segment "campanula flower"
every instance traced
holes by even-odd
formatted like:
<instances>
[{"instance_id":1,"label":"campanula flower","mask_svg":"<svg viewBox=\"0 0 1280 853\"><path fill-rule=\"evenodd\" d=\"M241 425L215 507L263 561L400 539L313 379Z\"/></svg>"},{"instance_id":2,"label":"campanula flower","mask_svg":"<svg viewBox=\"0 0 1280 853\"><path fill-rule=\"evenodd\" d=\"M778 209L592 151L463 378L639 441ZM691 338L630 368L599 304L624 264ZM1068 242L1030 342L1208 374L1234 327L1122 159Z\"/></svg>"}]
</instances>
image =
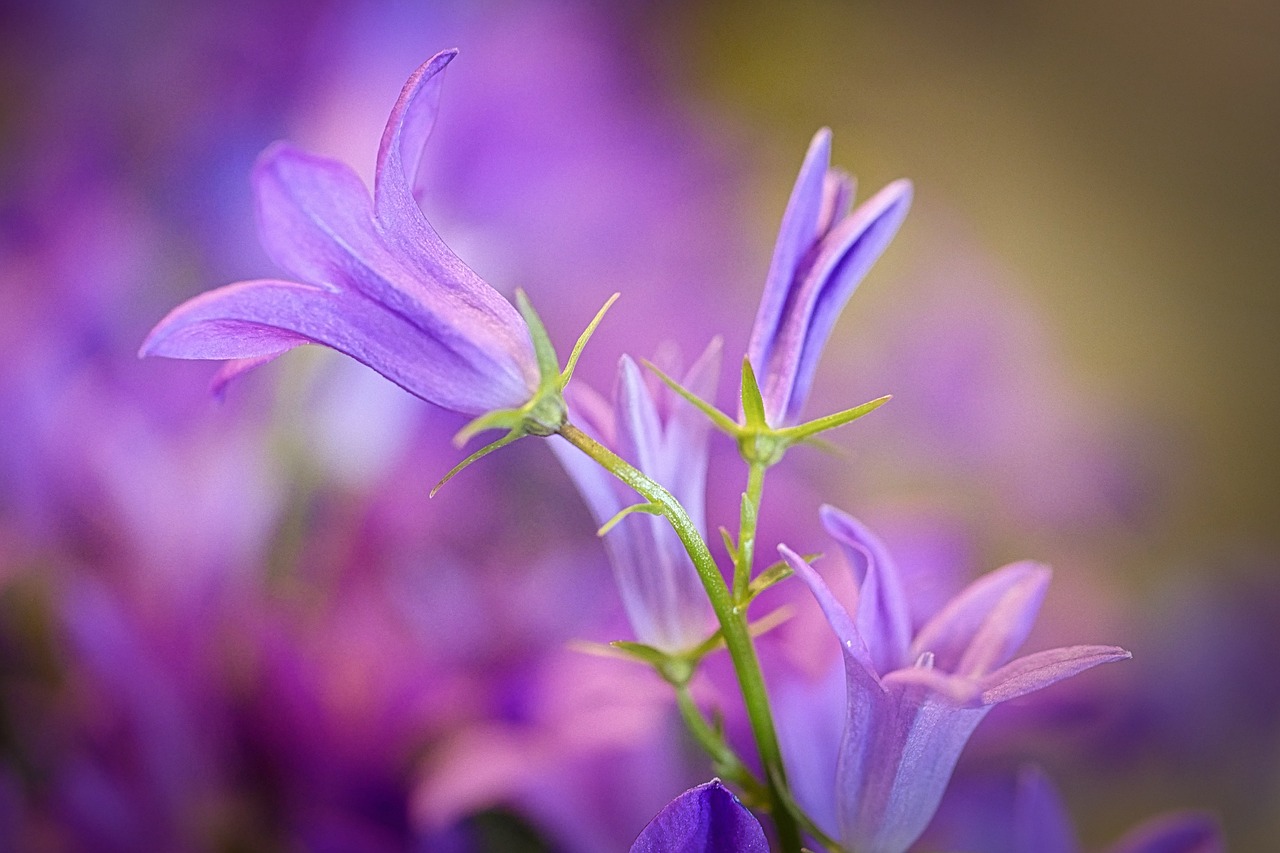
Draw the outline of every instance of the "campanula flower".
<instances>
[{"instance_id":1,"label":"campanula flower","mask_svg":"<svg viewBox=\"0 0 1280 853\"><path fill-rule=\"evenodd\" d=\"M422 399L468 415L522 406L539 388L539 370L528 327L516 309L453 254L426 219L412 194L420 160L437 112L443 71L457 51L439 52L409 77L390 115L381 140L372 197L355 172L345 164L277 143L261 154L254 172L260 238L270 255L298 281L268 279L240 282L197 296L175 309L150 332L140 354L195 359L230 359L217 384L306 342L323 344L355 358Z\"/></svg>"},{"instance_id":2,"label":"campanula flower","mask_svg":"<svg viewBox=\"0 0 1280 853\"><path fill-rule=\"evenodd\" d=\"M768 853L768 845L759 822L719 780L715 779L685 792L668 804L644 829L631 848L631 853Z\"/></svg>"},{"instance_id":3,"label":"campanula flower","mask_svg":"<svg viewBox=\"0 0 1280 853\"><path fill-rule=\"evenodd\" d=\"M1130 657L1128 652L1115 646L1078 646L1058 648L1013 659L1013 655L1029 633L1051 576L1048 567L1030 562L1014 563L980 578L958 594L917 631L913 631L902 581L883 543L857 520L831 507L823 507L821 519L848 559L858 593L853 609L846 608L809 563L782 545L781 555L810 588L841 644L845 675L845 717L835 765L835 780L826 779L825 789L834 795L834 803L812 803L812 813L834 815L833 833L846 847L865 853L901 853L920 835L935 811L958 757L973 730L994 704L1029 693L1101 663ZM799 784L800 778L816 769L792 764L798 792L823 790L819 783Z\"/></svg>"},{"instance_id":4,"label":"campanula flower","mask_svg":"<svg viewBox=\"0 0 1280 853\"><path fill-rule=\"evenodd\" d=\"M584 385L571 388L570 409L579 426L670 490L700 529L704 528L709 423L696 408L643 372L630 357L621 358L612 406ZM696 569L666 518L635 512L614 524L603 537L629 620L639 641L669 653L686 650L707 638L709 610ZM594 462L557 437L550 443L600 525L636 502L635 493ZM714 396L720 362L720 341L713 341L684 377L685 386L701 397Z\"/></svg>"},{"instance_id":5,"label":"campanula flower","mask_svg":"<svg viewBox=\"0 0 1280 853\"><path fill-rule=\"evenodd\" d=\"M894 181L851 212L855 186L851 176L829 167L831 132L824 128L814 136L786 208L749 343L748 356L760 384L769 426L780 427L797 421L813 380L819 354L844 304L895 235L910 206L913 188L908 180Z\"/></svg>"}]
</instances>

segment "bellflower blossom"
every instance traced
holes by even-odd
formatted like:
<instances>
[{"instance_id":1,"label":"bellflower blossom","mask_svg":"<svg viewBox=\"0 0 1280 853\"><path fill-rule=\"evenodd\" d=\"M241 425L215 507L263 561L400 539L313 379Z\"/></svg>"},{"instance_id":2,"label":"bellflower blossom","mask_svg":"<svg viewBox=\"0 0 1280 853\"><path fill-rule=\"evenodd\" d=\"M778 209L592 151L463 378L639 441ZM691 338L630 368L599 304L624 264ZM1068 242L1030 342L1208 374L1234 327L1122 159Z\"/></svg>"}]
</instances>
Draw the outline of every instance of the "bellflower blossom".
<instances>
[{"instance_id":1,"label":"bellflower blossom","mask_svg":"<svg viewBox=\"0 0 1280 853\"><path fill-rule=\"evenodd\" d=\"M829 168L831 132L824 128L814 135L786 208L748 347L748 357L759 380L768 424L777 427L796 422L810 389L819 356L841 309L896 233L909 208L913 186L907 180L895 180L850 213L855 187L853 179L842 171Z\"/></svg>"},{"instance_id":2,"label":"bellflower blossom","mask_svg":"<svg viewBox=\"0 0 1280 853\"><path fill-rule=\"evenodd\" d=\"M418 166L439 106L442 72L457 53L451 49L435 55L409 77L392 111L381 139L372 198L354 170L342 163L277 143L260 155L254 174L260 237L269 254L300 281L260 280L240 282L197 296L175 309L152 330L140 354L193 359L232 359L216 380L217 387L235 375L305 343L320 343L353 357L424 400L470 416L523 405L539 388L539 372L529 329L517 310L454 255L427 221L413 195Z\"/></svg>"},{"instance_id":3,"label":"bellflower blossom","mask_svg":"<svg viewBox=\"0 0 1280 853\"><path fill-rule=\"evenodd\" d=\"M644 829L631 848L631 853L758 853L767 853L769 848L763 831L758 821L719 780L715 779L685 792L668 804Z\"/></svg>"},{"instance_id":4,"label":"bellflower blossom","mask_svg":"<svg viewBox=\"0 0 1280 853\"><path fill-rule=\"evenodd\" d=\"M571 389L570 410L579 425L654 479L667 485L699 529L704 528L709 422L699 411L667 389L647 380L631 357L620 360L613 405L582 385ZM664 517L638 513L620 519L603 538L629 620L639 641L669 653L686 650L706 639L710 612L696 570L671 525ZM563 440L555 439L550 444L576 485L598 523L604 524L635 502L635 493ZM714 396L720 364L721 345L714 340L684 377L685 386L701 397Z\"/></svg>"},{"instance_id":5,"label":"bellflower blossom","mask_svg":"<svg viewBox=\"0 0 1280 853\"><path fill-rule=\"evenodd\" d=\"M1059 648L1011 659L1031 629L1050 578L1049 568L1032 562L1014 563L980 578L958 594L913 635L907 601L898 571L881 540L850 516L831 507L823 507L822 520L829 533L839 542L851 566L858 591L852 612L839 601L815 569L784 545L779 550L787 562L809 587L841 643L846 683L846 709L833 780L825 780L825 789L833 792L834 803L803 803L816 814L832 816L834 833L846 846L864 853L901 853L920 835L935 811L958 757L973 730L993 705L1029 693L1101 663L1131 657L1127 651L1113 646L1076 646ZM792 766L798 791L824 790L812 780L800 780L815 767Z\"/></svg>"}]
</instances>

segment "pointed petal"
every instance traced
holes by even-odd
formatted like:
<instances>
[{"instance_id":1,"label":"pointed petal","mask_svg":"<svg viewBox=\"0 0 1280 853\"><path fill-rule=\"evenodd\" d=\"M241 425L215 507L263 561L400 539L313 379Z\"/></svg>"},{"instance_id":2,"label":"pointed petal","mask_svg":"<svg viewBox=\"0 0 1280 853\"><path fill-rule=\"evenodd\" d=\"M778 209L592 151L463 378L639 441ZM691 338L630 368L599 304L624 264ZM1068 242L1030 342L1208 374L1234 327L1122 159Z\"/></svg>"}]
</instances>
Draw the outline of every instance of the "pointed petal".
<instances>
[{"instance_id":1,"label":"pointed petal","mask_svg":"<svg viewBox=\"0 0 1280 853\"><path fill-rule=\"evenodd\" d=\"M1043 688L1061 680L1103 663L1132 658L1131 652L1115 646L1083 645L1058 648L1031 654L1017 659L983 678L980 701L987 706L1012 699Z\"/></svg>"},{"instance_id":2,"label":"pointed petal","mask_svg":"<svg viewBox=\"0 0 1280 853\"><path fill-rule=\"evenodd\" d=\"M1165 815L1147 821L1125 835L1108 853L1226 853L1226 844L1216 820L1209 815L1195 812L1184 812Z\"/></svg>"},{"instance_id":3,"label":"pointed petal","mask_svg":"<svg viewBox=\"0 0 1280 853\"><path fill-rule=\"evenodd\" d=\"M1073 826L1058 793L1046 775L1036 767L1026 767L1018 775L1014 819L1014 853L1078 853L1079 847Z\"/></svg>"},{"instance_id":4,"label":"pointed petal","mask_svg":"<svg viewBox=\"0 0 1280 853\"><path fill-rule=\"evenodd\" d=\"M830 160L831 131L824 127L816 133L810 144L784 213L761 300L753 327L748 350L749 359L759 375L765 375L793 283L796 270L819 236L819 219L822 214L824 184Z\"/></svg>"},{"instance_id":5,"label":"pointed petal","mask_svg":"<svg viewBox=\"0 0 1280 853\"><path fill-rule=\"evenodd\" d=\"M840 658L815 683L795 676L781 680L774 692L774 706L777 722L777 732L785 763L789 785L796 801L824 832L833 837L839 835L833 786L847 712L845 705L847 694L845 668Z\"/></svg>"},{"instance_id":6,"label":"pointed petal","mask_svg":"<svg viewBox=\"0 0 1280 853\"><path fill-rule=\"evenodd\" d=\"M758 821L718 779L684 792L662 809L644 829L631 848L631 853L768 853L768 845L763 830Z\"/></svg>"},{"instance_id":7,"label":"pointed petal","mask_svg":"<svg viewBox=\"0 0 1280 853\"><path fill-rule=\"evenodd\" d=\"M222 397L228 385L237 378L272 361L280 355L296 347L311 342L286 332L281 332L281 348L277 351L268 352L258 356L225 361L215 374L211 382L210 389L215 396Z\"/></svg>"},{"instance_id":8,"label":"pointed petal","mask_svg":"<svg viewBox=\"0 0 1280 853\"><path fill-rule=\"evenodd\" d=\"M380 144L377 163L375 187L376 206L379 220L399 222L423 218L413 195L422 154L438 113L443 80L442 72L458 53L456 49L440 51L416 70L405 83L388 119Z\"/></svg>"},{"instance_id":9,"label":"pointed petal","mask_svg":"<svg viewBox=\"0 0 1280 853\"><path fill-rule=\"evenodd\" d=\"M840 543L851 565L859 590L857 619L859 629L867 644L878 672L886 673L907 665L911 629L909 608L897 568L882 541L862 523L835 507L824 505L819 514L828 533Z\"/></svg>"},{"instance_id":10,"label":"pointed petal","mask_svg":"<svg viewBox=\"0 0 1280 853\"><path fill-rule=\"evenodd\" d=\"M917 634L911 648L912 657L932 651L937 669L969 676L982 675L1007 662L1031 630L1051 574L1048 567L1038 563L1024 561L1003 567L974 581L937 613Z\"/></svg>"},{"instance_id":11,"label":"pointed petal","mask_svg":"<svg viewBox=\"0 0 1280 853\"><path fill-rule=\"evenodd\" d=\"M665 433L666 457L676 463L667 470L669 484L672 492L685 508L699 530L705 532L705 504L711 421L693 405L663 385L660 393L666 394L669 414ZM722 341L717 337L710 342L702 354L685 375L681 385L704 400L715 399L721 363Z\"/></svg>"},{"instance_id":12,"label":"pointed petal","mask_svg":"<svg viewBox=\"0 0 1280 853\"><path fill-rule=\"evenodd\" d=\"M824 580L808 562L785 545L778 545L778 551L784 560L810 589L840 642L843 654L857 661L871 678L878 680L879 676L866 643L849 611L840 603Z\"/></svg>"},{"instance_id":13,"label":"pointed petal","mask_svg":"<svg viewBox=\"0 0 1280 853\"><path fill-rule=\"evenodd\" d=\"M900 180L888 185L834 227L823 240L812 266L794 286L770 355L769 377L783 380L785 385L776 389L767 382L766 399L773 402L776 398L784 404L782 409L772 410L770 414L788 423L798 419L810 389L822 349L842 309L864 277L892 240L906 215L911 203L912 187L910 181Z\"/></svg>"},{"instance_id":14,"label":"pointed petal","mask_svg":"<svg viewBox=\"0 0 1280 853\"><path fill-rule=\"evenodd\" d=\"M403 317L353 291L334 292L310 285L274 280L241 282L201 294L174 309L150 332L140 354L191 359L241 359L275 355L304 341L323 344L355 358L417 396L441 406L475 416L489 410L520 405L529 394L519 377L485 372L474 361L454 351Z\"/></svg>"}]
</instances>

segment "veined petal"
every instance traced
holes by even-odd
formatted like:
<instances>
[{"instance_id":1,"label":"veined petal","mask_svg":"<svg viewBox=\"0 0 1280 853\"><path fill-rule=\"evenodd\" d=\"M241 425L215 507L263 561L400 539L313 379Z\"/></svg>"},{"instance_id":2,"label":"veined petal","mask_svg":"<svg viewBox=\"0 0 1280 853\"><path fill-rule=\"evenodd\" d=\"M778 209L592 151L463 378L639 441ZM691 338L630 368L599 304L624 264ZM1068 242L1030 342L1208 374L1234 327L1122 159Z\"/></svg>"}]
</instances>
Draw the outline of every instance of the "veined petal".
<instances>
[{"instance_id":1,"label":"veined petal","mask_svg":"<svg viewBox=\"0 0 1280 853\"><path fill-rule=\"evenodd\" d=\"M797 419L811 386L821 352L841 310L874 263L888 246L908 212L912 196L912 184L905 180L898 180L885 187L832 229L824 239L811 266L793 287L771 351L765 391L766 403L783 406L769 410L770 418L787 422Z\"/></svg>"},{"instance_id":2,"label":"veined petal","mask_svg":"<svg viewBox=\"0 0 1280 853\"><path fill-rule=\"evenodd\" d=\"M379 219L400 224L413 220L425 221L413 195L423 151L438 114L443 78L441 73L459 52L455 48L439 52L413 72L404 85L385 126L378 153L375 186L376 209Z\"/></svg>"},{"instance_id":3,"label":"veined petal","mask_svg":"<svg viewBox=\"0 0 1280 853\"><path fill-rule=\"evenodd\" d=\"M867 853L902 853L920 836L935 812L959 756L971 734L989 708L960 708L913 685L894 685L886 692L868 690L854 666L849 667L848 717L836 779L836 791L842 843L849 849Z\"/></svg>"},{"instance_id":4,"label":"veined petal","mask_svg":"<svg viewBox=\"0 0 1280 853\"><path fill-rule=\"evenodd\" d=\"M1098 645L1081 645L1053 649L1026 655L1011 662L983 678L980 700L984 705L991 705L1012 699L1043 688L1061 680L1103 663L1132 658L1131 653L1121 647Z\"/></svg>"},{"instance_id":5,"label":"veined petal","mask_svg":"<svg viewBox=\"0 0 1280 853\"><path fill-rule=\"evenodd\" d=\"M490 365L476 363L468 353L458 353L399 314L354 291L331 291L320 287L284 281L262 280L237 283L204 293L177 307L151 331L139 354L191 359L240 359L276 355L304 340L329 346L364 363L413 394L441 406L469 415L522 404L529 393L518 373L489 371Z\"/></svg>"},{"instance_id":6,"label":"veined petal","mask_svg":"<svg viewBox=\"0 0 1280 853\"><path fill-rule=\"evenodd\" d=\"M758 821L718 779L686 791L662 809L644 829L631 848L631 853L768 853L767 839Z\"/></svg>"},{"instance_id":7,"label":"veined petal","mask_svg":"<svg viewBox=\"0 0 1280 853\"><path fill-rule=\"evenodd\" d=\"M938 669L973 676L981 675L1007 662L1031 630L1051 574L1049 567L1037 563L1025 561L1008 565L974 581L944 607L920 630L911 646L911 656L932 652Z\"/></svg>"},{"instance_id":8,"label":"veined petal","mask_svg":"<svg viewBox=\"0 0 1280 853\"><path fill-rule=\"evenodd\" d=\"M824 189L830 158L831 131L824 127L816 133L811 142L786 207L748 347L748 356L758 376L764 376L771 359L774 345L783 317L783 311L793 287L796 270L819 236L819 222L823 211Z\"/></svg>"},{"instance_id":9,"label":"veined petal","mask_svg":"<svg viewBox=\"0 0 1280 853\"><path fill-rule=\"evenodd\" d=\"M820 508L820 515L827 532L839 542L850 562L859 591L857 622L859 630L869 648L877 671L884 674L906 665L911 635L910 613L898 570L881 539L855 518L828 504Z\"/></svg>"}]
</instances>

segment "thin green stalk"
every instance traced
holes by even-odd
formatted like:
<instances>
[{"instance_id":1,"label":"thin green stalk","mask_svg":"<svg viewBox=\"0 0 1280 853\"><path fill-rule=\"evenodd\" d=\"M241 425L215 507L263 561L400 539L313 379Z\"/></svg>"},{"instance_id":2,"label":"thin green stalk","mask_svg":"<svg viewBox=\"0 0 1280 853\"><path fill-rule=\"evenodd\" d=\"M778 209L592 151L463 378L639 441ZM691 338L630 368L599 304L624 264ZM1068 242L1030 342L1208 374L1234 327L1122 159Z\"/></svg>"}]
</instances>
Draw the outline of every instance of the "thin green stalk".
<instances>
[{"instance_id":1,"label":"thin green stalk","mask_svg":"<svg viewBox=\"0 0 1280 853\"><path fill-rule=\"evenodd\" d=\"M687 684L673 684L682 718L693 737L712 759L719 773L740 786L750 799L765 800L768 796L767 786L754 775L725 740L722 734L705 716L694 701Z\"/></svg>"},{"instance_id":2,"label":"thin green stalk","mask_svg":"<svg viewBox=\"0 0 1280 853\"><path fill-rule=\"evenodd\" d=\"M733 581L734 601L741 602L746 600L753 566L758 520L762 497L764 474L767 467L764 463L757 461L750 461L748 471L748 485L744 495L737 546L735 550L735 563Z\"/></svg>"},{"instance_id":3,"label":"thin green stalk","mask_svg":"<svg viewBox=\"0 0 1280 853\"><path fill-rule=\"evenodd\" d=\"M705 542L685 510L669 491L567 421L559 430L560 435L650 502L658 506L677 534L694 564L717 619L738 680L756 744L769 781L770 806L782 850L786 853L799 853L801 849L800 833L781 787L785 785L785 772L770 709L762 671L747 625L745 606L736 606L731 593Z\"/></svg>"}]
</instances>

